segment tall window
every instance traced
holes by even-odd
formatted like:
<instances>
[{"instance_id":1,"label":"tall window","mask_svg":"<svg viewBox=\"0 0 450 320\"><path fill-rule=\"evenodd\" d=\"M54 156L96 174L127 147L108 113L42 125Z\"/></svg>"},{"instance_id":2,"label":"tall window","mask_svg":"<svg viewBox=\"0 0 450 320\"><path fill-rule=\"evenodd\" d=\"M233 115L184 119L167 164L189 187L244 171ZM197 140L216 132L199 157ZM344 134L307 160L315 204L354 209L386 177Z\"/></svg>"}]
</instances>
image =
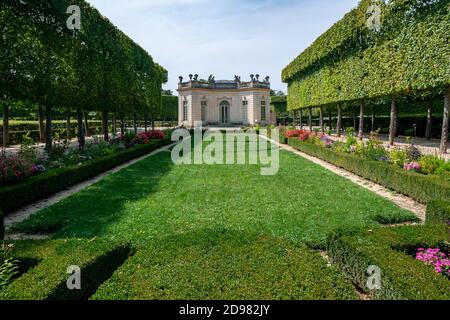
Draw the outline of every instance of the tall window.
<instances>
[{"instance_id":1,"label":"tall window","mask_svg":"<svg viewBox=\"0 0 450 320\"><path fill-rule=\"evenodd\" d=\"M183 101L183 121L188 121L188 101L184 100L186 101Z\"/></svg>"},{"instance_id":2,"label":"tall window","mask_svg":"<svg viewBox=\"0 0 450 320\"><path fill-rule=\"evenodd\" d=\"M262 101L261 102L261 121L265 121L267 120L266 113L266 101L264 100Z\"/></svg>"},{"instance_id":3,"label":"tall window","mask_svg":"<svg viewBox=\"0 0 450 320\"><path fill-rule=\"evenodd\" d=\"M242 117L243 123L247 123L248 121L248 100L243 100L242 103Z\"/></svg>"},{"instance_id":4,"label":"tall window","mask_svg":"<svg viewBox=\"0 0 450 320\"><path fill-rule=\"evenodd\" d=\"M208 121L207 120L207 101L201 101L201 120L204 122Z\"/></svg>"}]
</instances>

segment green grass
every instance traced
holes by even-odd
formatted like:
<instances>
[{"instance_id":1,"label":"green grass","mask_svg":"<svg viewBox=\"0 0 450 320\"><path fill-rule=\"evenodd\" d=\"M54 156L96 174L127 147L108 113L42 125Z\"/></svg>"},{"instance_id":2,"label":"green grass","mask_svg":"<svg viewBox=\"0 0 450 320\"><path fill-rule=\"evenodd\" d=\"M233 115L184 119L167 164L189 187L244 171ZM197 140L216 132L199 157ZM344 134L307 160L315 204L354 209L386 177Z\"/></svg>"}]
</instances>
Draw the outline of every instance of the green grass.
<instances>
[{"instance_id":1,"label":"green grass","mask_svg":"<svg viewBox=\"0 0 450 320\"><path fill-rule=\"evenodd\" d=\"M274 176L261 176L259 165L237 165L231 166L213 165L173 166L169 152L161 153L105 178L89 188L37 214L14 228L18 231L38 232L47 230L56 231L54 238L87 237L107 237L111 239L130 241L138 250L97 292L94 298L146 299L179 298L198 299L202 298L235 299L279 298L316 299L355 298L352 288L336 270L327 266L324 260L314 251L305 247L325 248L327 234L334 229L365 229L380 226L377 221L404 221L416 219L412 214L339 176L293 154L283 151L280 155L280 172Z\"/></svg>"}]
</instances>

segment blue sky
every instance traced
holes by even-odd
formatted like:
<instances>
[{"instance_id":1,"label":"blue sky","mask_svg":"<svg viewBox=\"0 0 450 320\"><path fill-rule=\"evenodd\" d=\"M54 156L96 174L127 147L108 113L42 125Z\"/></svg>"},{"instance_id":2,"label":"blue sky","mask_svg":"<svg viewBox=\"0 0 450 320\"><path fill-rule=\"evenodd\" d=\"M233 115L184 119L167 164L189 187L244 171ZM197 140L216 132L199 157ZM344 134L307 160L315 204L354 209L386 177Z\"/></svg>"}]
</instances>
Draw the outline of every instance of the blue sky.
<instances>
[{"instance_id":1,"label":"blue sky","mask_svg":"<svg viewBox=\"0 0 450 320\"><path fill-rule=\"evenodd\" d=\"M248 80L250 74L259 74L263 77L270 76L273 90L286 90L286 85L281 82L281 70L320 35L358 4L358 0L137 0L87 0L123 31L149 52L155 60L169 70L169 82L164 86L175 91L177 87L178 76L188 77L188 73L199 74L200 78L206 78L212 73L216 79L233 79L234 74L241 75L242 80Z\"/></svg>"}]
</instances>

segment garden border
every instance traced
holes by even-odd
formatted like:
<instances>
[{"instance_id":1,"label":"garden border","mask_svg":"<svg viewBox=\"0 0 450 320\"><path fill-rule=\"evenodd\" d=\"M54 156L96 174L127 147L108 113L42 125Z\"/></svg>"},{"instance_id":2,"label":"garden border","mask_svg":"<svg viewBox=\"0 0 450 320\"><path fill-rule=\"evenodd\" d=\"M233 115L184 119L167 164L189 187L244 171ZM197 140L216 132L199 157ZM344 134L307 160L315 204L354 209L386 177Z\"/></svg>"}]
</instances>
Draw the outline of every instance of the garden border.
<instances>
[{"instance_id":1,"label":"garden border","mask_svg":"<svg viewBox=\"0 0 450 320\"><path fill-rule=\"evenodd\" d=\"M394 166L377 161L366 160L349 154L339 153L320 146L300 141L299 139L292 138L288 140L289 146L342 168L397 192L408 196L422 203L426 204L434 200L445 200L450 199L450 184L437 177L421 175L417 173L407 172L399 168L395 168Z\"/></svg>"},{"instance_id":2,"label":"garden border","mask_svg":"<svg viewBox=\"0 0 450 320\"><path fill-rule=\"evenodd\" d=\"M438 201L433 201L429 203L427 207L426 222L428 224L438 224L442 223L450 225L450 202L448 201L444 201L436 200Z\"/></svg>"},{"instance_id":3,"label":"garden border","mask_svg":"<svg viewBox=\"0 0 450 320\"><path fill-rule=\"evenodd\" d=\"M450 281L443 276L435 273L432 267L414 259L412 255L418 247L440 247L444 239L449 240L448 228L444 225L402 226L394 228L381 228L360 233L351 234L345 231L338 231L328 236L327 251L333 264L337 265L348 278L358 287L374 299L401 300L409 299L418 300L450 300ZM368 289L369 276L368 271L369 266L378 266L381 270L381 288L373 290Z\"/></svg>"}]
</instances>

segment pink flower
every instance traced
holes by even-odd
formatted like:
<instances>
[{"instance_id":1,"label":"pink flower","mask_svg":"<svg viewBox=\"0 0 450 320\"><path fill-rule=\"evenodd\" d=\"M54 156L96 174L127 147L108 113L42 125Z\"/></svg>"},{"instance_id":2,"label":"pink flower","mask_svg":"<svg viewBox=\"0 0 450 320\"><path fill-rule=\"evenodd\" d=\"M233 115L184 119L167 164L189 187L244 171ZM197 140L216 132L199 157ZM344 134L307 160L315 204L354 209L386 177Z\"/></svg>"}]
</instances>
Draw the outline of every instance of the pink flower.
<instances>
[{"instance_id":1,"label":"pink flower","mask_svg":"<svg viewBox=\"0 0 450 320\"><path fill-rule=\"evenodd\" d=\"M404 169L407 171L412 171L419 172L421 168L421 165L417 162L412 162L408 163L405 163L404 165Z\"/></svg>"},{"instance_id":2,"label":"pink flower","mask_svg":"<svg viewBox=\"0 0 450 320\"><path fill-rule=\"evenodd\" d=\"M450 272L450 258L447 258L447 255L438 248L434 249L433 248L429 248L425 250L424 248L418 248L416 255L416 260L420 261L428 265L432 265L437 273L443 273Z\"/></svg>"}]
</instances>

